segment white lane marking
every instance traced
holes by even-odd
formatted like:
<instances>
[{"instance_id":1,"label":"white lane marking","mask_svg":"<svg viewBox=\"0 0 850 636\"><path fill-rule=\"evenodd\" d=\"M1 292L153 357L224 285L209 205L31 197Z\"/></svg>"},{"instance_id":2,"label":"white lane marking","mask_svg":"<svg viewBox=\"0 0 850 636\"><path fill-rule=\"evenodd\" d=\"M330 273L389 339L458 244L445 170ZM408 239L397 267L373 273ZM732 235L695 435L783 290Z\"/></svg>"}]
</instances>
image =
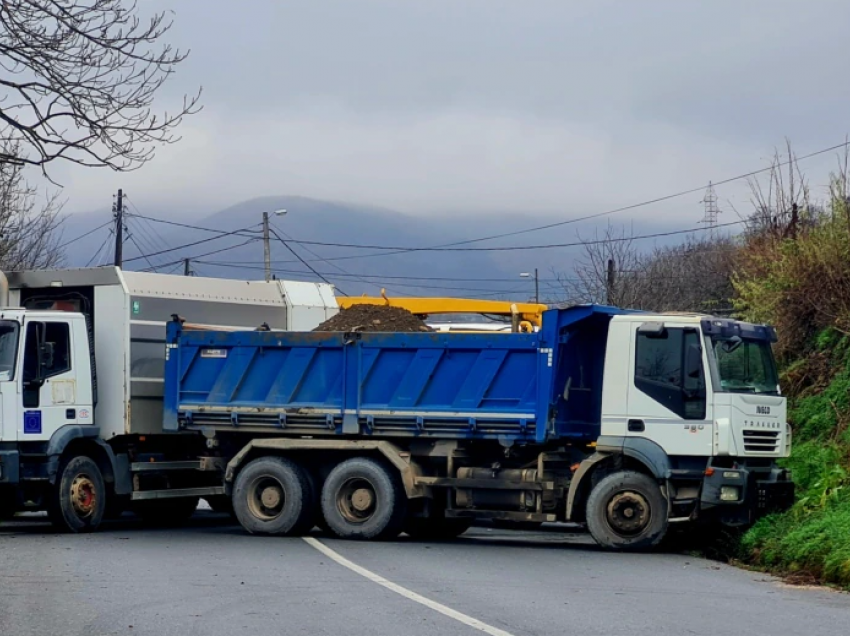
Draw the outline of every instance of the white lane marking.
<instances>
[{"instance_id":1,"label":"white lane marking","mask_svg":"<svg viewBox=\"0 0 850 636\"><path fill-rule=\"evenodd\" d=\"M312 537L302 537L309 545L344 567L406 598L440 613L461 623L492 636L515 636L509 632L499 629L405 588L384 578L377 574L350 561L318 540Z\"/></svg>"}]
</instances>

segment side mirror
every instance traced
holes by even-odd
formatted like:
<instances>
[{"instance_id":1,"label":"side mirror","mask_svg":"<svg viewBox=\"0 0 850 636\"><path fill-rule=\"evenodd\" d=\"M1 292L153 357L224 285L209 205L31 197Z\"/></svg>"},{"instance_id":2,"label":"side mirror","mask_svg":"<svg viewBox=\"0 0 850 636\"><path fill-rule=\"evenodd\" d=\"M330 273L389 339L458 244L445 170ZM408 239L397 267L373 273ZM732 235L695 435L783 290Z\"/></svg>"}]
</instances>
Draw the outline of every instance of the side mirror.
<instances>
[{"instance_id":1,"label":"side mirror","mask_svg":"<svg viewBox=\"0 0 850 636\"><path fill-rule=\"evenodd\" d=\"M685 367L688 378L698 378L702 371L702 355L701 348L697 345L693 344L688 347L686 353Z\"/></svg>"},{"instance_id":2,"label":"side mirror","mask_svg":"<svg viewBox=\"0 0 850 636\"><path fill-rule=\"evenodd\" d=\"M734 336L727 340L723 341L722 345L721 345L725 353L731 353L741 346L743 342L739 336Z\"/></svg>"},{"instance_id":3,"label":"side mirror","mask_svg":"<svg viewBox=\"0 0 850 636\"><path fill-rule=\"evenodd\" d=\"M54 363L54 343L50 342L42 342L39 346L39 377L44 377L44 369L53 367Z\"/></svg>"}]
</instances>

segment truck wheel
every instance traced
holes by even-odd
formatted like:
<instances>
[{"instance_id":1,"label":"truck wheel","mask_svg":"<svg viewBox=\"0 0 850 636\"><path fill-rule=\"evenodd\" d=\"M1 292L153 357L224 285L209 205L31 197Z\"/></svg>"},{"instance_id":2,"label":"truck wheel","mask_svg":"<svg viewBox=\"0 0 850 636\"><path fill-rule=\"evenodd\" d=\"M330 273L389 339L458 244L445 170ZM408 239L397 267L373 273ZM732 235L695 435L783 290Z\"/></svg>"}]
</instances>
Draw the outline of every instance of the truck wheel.
<instances>
[{"instance_id":1,"label":"truck wheel","mask_svg":"<svg viewBox=\"0 0 850 636\"><path fill-rule=\"evenodd\" d=\"M446 518L439 516L438 517L420 518L411 518L405 523L404 532L414 539L435 541L448 540L453 539L461 535L469 529L472 525L472 519L466 519Z\"/></svg>"},{"instance_id":2,"label":"truck wheel","mask_svg":"<svg viewBox=\"0 0 850 636\"><path fill-rule=\"evenodd\" d=\"M233 491L233 506L236 517L245 530L253 534L286 535L308 533L314 522L314 506L311 488L304 470L297 464L289 459L276 457L263 457L252 461L239 473Z\"/></svg>"},{"instance_id":3,"label":"truck wheel","mask_svg":"<svg viewBox=\"0 0 850 636\"><path fill-rule=\"evenodd\" d=\"M406 512L406 495L397 473L377 461L366 458L353 458L340 463L329 474L323 486L321 500L322 512L329 529L339 537L349 539L383 539L396 537L402 531Z\"/></svg>"},{"instance_id":4,"label":"truck wheel","mask_svg":"<svg viewBox=\"0 0 850 636\"><path fill-rule=\"evenodd\" d=\"M96 531L103 518L106 508L106 488L101 472L95 461L85 456L77 456L61 464L56 483L49 493L48 515L51 522L59 531L77 533Z\"/></svg>"},{"instance_id":5,"label":"truck wheel","mask_svg":"<svg viewBox=\"0 0 850 636\"><path fill-rule=\"evenodd\" d=\"M651 548L659 544L666 534L668 524L667 503L654 479L644 474L631 471L622 471L610 475L601 480L591 492L587 502L586 513L588 530L599 545L607 549L634 550Z\"/></svg>"},{"instance_id":6,"label":"truck wheel","mask_svg":"<svg viewBox=\"0 0 850 636\"><path fill-rule=\"evenodd\" d=\"M170 526L181 525L188 521L194 514L199 504L200 498L196 497L182 497L180 498L171 498L133 501L131 507L134 514L141 518L144 523L157 526Z\"/></svg>"}]
</instances>

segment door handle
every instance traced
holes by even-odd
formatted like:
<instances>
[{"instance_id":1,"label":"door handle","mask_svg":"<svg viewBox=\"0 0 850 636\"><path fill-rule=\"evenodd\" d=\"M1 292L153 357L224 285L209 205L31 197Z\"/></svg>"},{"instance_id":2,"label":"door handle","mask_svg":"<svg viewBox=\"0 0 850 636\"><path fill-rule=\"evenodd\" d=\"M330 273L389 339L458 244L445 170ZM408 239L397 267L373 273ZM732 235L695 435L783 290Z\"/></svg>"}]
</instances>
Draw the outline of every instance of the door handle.
<instances>
[{"instance_id":1,"label":"door handle","mask_svg":"<svg viewBox=\"0 0 850 636\"><path fill-rule=\"evenodd\" d=\"M645 424L643 420L635 419L629 419L628 422L628 432L641 432L645 431Z\"/></svg>"}]
</instances>

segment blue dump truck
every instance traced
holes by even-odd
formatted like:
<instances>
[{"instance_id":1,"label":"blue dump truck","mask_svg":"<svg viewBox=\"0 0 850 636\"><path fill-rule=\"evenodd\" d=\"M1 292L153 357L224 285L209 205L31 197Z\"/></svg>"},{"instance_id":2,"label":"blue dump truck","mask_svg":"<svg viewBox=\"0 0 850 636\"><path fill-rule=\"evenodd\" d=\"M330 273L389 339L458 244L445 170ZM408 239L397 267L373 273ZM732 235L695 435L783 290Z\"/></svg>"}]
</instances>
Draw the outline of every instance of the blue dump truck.
<instances>
[{"instance_id":1,"label":"blue dump truck","mask_svg":"<svg viewBox=\"0 0 850 636\"><path fill-rule=\"evenodd\" d=\"M175 317L167 331L163 428L168 433L202 436L207 450L191 466L198 495L205 487L229 494L237 520L251 533L282 535L304 532L319 524L343 539L381 539L406 533L429 539L458 536L477 520L534 523L565 521L584 523L598 544L611 549L642 549L658 545L672 524L703 521L745 526L764 513L789 506L794 496L790 475L775 462L790 453L791 435L771 348L776 333L769 327L698 315L654 315L598 306L546 311L539 332L500 334L214 331L193 328ZM202 485L204 473L220 473L213 485ZM149 496L168 496L168 489L152 489ZM160 462L150 462L152 476Z\"/></svg>"},{"instance_id":2,"label":"blue dump truck","mask_svg":"<svg viewBox=\"0 0 850 636\"><path fill-rule=\"evenodd\" d=\"M790 477L776 462L790 453L791 433L770 347L776 336L769 327L697 315L651 315L595 305L545 311L540 329L532 333L321 333L308 331L337 311L330 286L275 281L266 283L172 277L104 269L14 273L0 278L0 518L28 510L46 510L57 528L75 533L96 530L103 519L130 509L149 520L175 522L192 515L202 497L216 509L231 510L249 533L293 535L320 525L341 538L378 539L406 533L428 539L454 537L481 519L524 524L565 521L585 524L598 544L613 549L649 548L659 543L671 525L704 521L744 526L763 513L789 506L794 493Z\"/></svg>"}]
</instances>

